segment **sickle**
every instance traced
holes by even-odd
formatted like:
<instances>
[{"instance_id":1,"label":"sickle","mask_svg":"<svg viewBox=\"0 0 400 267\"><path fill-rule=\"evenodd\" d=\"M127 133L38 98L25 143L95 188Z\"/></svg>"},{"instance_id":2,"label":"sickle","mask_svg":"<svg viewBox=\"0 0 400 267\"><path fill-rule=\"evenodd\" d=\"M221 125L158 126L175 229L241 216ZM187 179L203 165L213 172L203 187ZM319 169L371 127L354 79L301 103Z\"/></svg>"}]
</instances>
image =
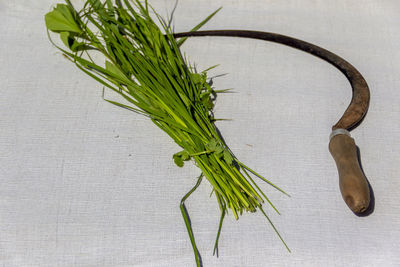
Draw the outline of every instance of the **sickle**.
<instances>
[{"instance_id":1,"label":"sickle","mask_svg":"<svg viewBox=\"0 0 400 267\"><path fill-rule=\"evenodd\" d=\"M369 104L370 95L368 86L365 80L359 72L347 61L327 50L307 42L290 37L274 33L256 31L238 30L213 30L209 31L198 31L178 33L173 34L175 38L185 37L206 36L214 36L237 37L249 38L275 42L298 49L318 57L332 64L344 74L350 82L352 89L352 99L348 107L340 119L332 128L332 132L330 138L329 149L336 163L339 176L339 184L343 199L351 210L356 214L360 214L366 211L370 204L370 192L367 180L362 170L358 159L357 148L354 141L349 132L360 124L367 112Z\"/></svg>"}]
</instances>

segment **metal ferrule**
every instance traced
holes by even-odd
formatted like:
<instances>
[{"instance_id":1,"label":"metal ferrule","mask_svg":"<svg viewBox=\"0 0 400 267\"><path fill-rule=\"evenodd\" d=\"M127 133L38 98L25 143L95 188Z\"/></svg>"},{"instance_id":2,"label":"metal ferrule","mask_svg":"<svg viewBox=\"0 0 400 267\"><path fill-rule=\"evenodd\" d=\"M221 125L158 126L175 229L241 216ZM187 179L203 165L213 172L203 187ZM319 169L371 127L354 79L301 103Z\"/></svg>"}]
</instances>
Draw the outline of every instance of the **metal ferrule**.
<instances>
[{"instance_id":1,"label":"metal ferrule","mask_svg":"<svg viewBox=\"0 0 400 267\"><path fill-rule=\"evenodd\" d=\"M329 140L331 140L334 136L342 134L346 135L350 137L351 137L351 135L349 131L345 129L341 128L340 128L333 130L330 135Z\"/></svg>"}]
</instances>

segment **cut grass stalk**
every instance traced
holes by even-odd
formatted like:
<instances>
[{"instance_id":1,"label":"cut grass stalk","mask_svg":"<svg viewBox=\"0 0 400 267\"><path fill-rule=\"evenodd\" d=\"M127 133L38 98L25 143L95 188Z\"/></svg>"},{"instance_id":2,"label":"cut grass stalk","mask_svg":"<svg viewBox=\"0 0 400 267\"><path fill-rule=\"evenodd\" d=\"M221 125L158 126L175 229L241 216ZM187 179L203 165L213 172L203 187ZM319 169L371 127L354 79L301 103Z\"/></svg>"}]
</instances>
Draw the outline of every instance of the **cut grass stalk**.
<instances>
[{"instance_id":1,"label":"cut grass stalk","mask_svg":"<svg viewBox=\"0 0 400 267\"><path fill-rule=\"evenodd\" d=\"M248 171L274 187L283 193L285 192L235 158L223 141L215 125L213 110L216 96L220 93L225 93L230 90L214 90L212 83L207 77L207 72L215 66L198 73L181 53L179 48L186 39L175 40L170 22L163 19L151 8L147 1L143 3L137 0L86 0L83 9L76 11L70 1L66 0L66 4L59 4L45 16L47 29L59 35L66 48L62 48L53 43L71 61L82 71L122 98L123 102L105 99L110 103L146 116L171 137L183 150L173 155L173 159L178 166L182 167L185 161L193 160L202 172L196 184L182 199L180 207L195 255L196 264L200 266L201 258L196 245L188 214L183 202L196 190L204 176L210 183L221 211L221 216L213 253L217 252L224 217L230 209L236 219L245 212L262 211L277 233L276 229L262 208L265 199L275 211L278 211L250 176ZM191 30L196 31L217 13L219 9ZM151 17L150 11L154 11L161 29ZM99 54L103 56L103 62L95 61Z\"/></svg>"}]
</instances>

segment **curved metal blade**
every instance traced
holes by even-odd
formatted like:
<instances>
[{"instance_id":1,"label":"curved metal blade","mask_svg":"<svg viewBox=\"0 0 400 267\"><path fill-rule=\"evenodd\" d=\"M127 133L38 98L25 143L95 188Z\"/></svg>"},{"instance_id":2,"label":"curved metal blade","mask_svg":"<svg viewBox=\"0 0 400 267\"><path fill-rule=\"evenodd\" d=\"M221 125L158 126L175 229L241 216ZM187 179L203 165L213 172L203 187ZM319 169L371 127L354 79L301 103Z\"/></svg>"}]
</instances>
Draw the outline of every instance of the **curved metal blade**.
<instances>
[{"instance_id":1,"label":"curved metal blade","mask_svg":"<svg viewBox=\"0 0 400 267\"><path fill-rule=\"evenodd\" d=\"M339 120L332 128L334 130L340 128L346 129L350 131L359 125L368 111L370 96L369 88L365 80L355 67L342 58L331 52L320 47L304 41L287 36L274 33L256 31L238 30L212 30L210 31L198 31L178 33L173 34L175 38L185 37L206 36L214 36L237 37L257 39L279 43L288 46L292 47L311 54L320 58L332 64L346 76L352 87L353 96L351 102L341 118Z\"/></svg>"}]
</instances>

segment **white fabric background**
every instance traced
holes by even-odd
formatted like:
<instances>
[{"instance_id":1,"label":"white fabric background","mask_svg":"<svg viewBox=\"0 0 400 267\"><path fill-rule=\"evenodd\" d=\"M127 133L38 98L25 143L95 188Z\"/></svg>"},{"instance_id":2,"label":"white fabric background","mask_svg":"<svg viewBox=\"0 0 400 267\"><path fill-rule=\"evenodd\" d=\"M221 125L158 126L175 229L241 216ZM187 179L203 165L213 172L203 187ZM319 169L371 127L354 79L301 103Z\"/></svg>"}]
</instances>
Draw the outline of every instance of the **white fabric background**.
<instances>
[{"instance_id":1,"label":"white fabric background","mask_svg":"<svg viewBox=\"0 0 400 267\"><path fill-rule=\"evenodd\" d=\"M220 95L216 108L217 117L234 119L217 124L227 142L238 157L288 191L292 197L287 198L266 185L261 184L281 212L282 216L267 211L292 250L289 255L261 213L246 214L237 221L230 215L226 218L220 242L220 258L212 257L212 250L220 213L215 198L208 198L211 188L206 180L187 202L196 238L205 266L400 266L400 196L399 191L400 141L400 27L400 3L396 0L343 1L299 0L280 1L264 0L186 0L179 2L175 15L176 32L187 30L220 6L225 7L204 29L249 29L275 32L299 38L321 46L347 59L364 75L371 89L371 105L366 119L352 134L360 148L364 170L374 190L376 199L375 212L365 219L353 216L340 197L336 167L327 149L329 130L346 108L351 96L350 86L344 76L333 67L319 59L299 51L276 44L252 40L224 38L201 38L188 40L183 49L200 70L215 64L221 64L212 74L229 74L214 81L218 89L234 87L236 94ZM172 154L180 150L168 137L145 118L107 103L101 99L101 86L67 61L47 41L43 16L57 0L0 1L0 266L194 266L193 253L178 206L180 199L194 184L200 171L190 164L181 169L173 165ZM152 0L151 4L164 16L174 7L174 0Z\"/></svg>"}]
</instances>

